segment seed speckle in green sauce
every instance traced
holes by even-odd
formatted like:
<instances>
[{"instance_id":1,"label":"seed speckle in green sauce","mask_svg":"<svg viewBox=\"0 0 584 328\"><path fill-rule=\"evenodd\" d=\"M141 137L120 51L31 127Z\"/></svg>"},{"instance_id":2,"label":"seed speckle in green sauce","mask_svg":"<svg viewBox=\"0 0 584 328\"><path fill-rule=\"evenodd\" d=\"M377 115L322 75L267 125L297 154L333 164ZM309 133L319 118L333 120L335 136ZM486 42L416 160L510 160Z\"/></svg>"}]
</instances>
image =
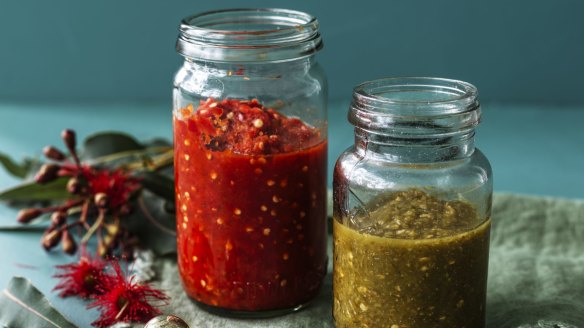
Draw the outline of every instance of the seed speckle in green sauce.
<instances>
[{"instance_id":1,"label":"seed speckle in green sauce","mask_svg":"<svg viewBox=\"0 0 584 328\"><path fill-rule=\"evenodd\" d=\"M394 193L374 201L368 215L343 218L336 216L333 224L334 246L334 293L333 314L337 327L442 328L484 328L490 223L490 218L479 218L477 211L468 202L457 200L441 200L421 190L411 189Z\"/></svg>"}]
</instances>

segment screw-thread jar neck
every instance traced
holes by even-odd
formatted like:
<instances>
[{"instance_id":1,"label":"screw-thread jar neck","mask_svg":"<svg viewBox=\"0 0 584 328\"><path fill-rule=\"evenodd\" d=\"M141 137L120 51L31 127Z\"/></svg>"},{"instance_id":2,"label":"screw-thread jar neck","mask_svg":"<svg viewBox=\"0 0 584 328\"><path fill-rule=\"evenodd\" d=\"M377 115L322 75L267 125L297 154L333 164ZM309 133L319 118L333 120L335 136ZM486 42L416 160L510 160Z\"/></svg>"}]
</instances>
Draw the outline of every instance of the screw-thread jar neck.
<instances>
[{"instance_id":1,"label":"screw-thread jar neck","mask_svg":"<svg viewBox=\"0 0 584 328\"><path fill-rule=\"evenodd\" d=\"M186 58L220 62L268 62L292 60L312 55L322 48L323 44L318 30L319 26L316 18L303 12L281 9L230 9L207 12L184 18L178 31L180 31L176 46L177 51Z\"/></svg>"},{"instance_id":2,"label":"screw-thread jar neck","mask_svg":"<svg viewBox=\"0 0 584 328\"><path fill-rule=\"evenodd\" d=\"M421 77L406 77L404 78L388 78L363 83L354 89L352 102L349 113L349 120L355 127L356 146L359 151L372 151L397 162L418 163L455 160L470 156L474 150L474 129L479 123L481 117L477 88L467 82L445 79Z\"/></svg>"}]
</instances>

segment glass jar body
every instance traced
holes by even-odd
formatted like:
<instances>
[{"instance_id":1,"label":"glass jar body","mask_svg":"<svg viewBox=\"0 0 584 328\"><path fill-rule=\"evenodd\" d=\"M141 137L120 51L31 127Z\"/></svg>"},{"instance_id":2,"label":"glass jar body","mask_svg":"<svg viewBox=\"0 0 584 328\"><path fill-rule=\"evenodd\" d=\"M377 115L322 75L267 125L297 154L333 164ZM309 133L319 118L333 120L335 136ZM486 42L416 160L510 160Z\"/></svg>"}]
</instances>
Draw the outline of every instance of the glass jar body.
<instances>
[{"instance_id":1,"label":"glass jar body","mask_svg":"<svg viewBox=\"0 0 584 328\"><path fill-rule=\"evenodd\" d=\"M336 163L333 181L334 296L333 313L337 327L373 326L410 327L484 327L492 189L492 174L489 161L473 144L474 130L449 131L446 137L438 124L427 124L432 121L445 119L444 114L434 117L417 117L413 115L402 125L394 125L396 120L388 120L388 126L365 129L357 122L355 130L355 145L344 152ZM417 105L416 112L428 115L427 105ZM411 134L394 133L405 126ZM399 107L403 104L391 104Z\"/></svg>"},{"instance_id":2,"label":"glass jar body","mask_svg":"<svg viewBox=\"0 0 584 328\"><path fill-rule=\"evenodd\" d=\"M187 294L211 311L222 314L249 317L271 316L299 309L316 296L326 272L326 187L327 135L326 104L327 90L325 74L312 56L277 62L253 62L249 63L217 62L187 59L176 75L174 86L174 119L175 175L177 214L178 266Z\"/></svg>"}]
</instances>

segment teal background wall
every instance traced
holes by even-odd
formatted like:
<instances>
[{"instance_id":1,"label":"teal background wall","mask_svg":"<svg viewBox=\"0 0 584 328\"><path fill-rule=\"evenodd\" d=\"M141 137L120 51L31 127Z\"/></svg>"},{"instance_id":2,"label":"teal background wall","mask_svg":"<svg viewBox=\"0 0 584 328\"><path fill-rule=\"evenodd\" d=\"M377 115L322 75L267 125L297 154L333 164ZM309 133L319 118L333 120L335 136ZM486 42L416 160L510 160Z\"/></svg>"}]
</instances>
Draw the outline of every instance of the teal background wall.
<instances>
[{"instance_id":1,"label":"teal background wall","mask_svg":"<svg viewBox=\"0 0 584 328\"><path fill-rule=\"evenodd\" d=\"M461 0L429 1L414 0L372 1L247 1L125 0L121 1L25 0L0 0L0 101L167 101L170 105L171 77L182 59L173 50L180 18L192 13L225 7L284 7L307 11L319 18L326 46L319 58L329 75L332 99L349 99L352 87L361 81L386 76L409 75L432 75L466 80L477 85L483 101L524 103L582 104L584 100L582 96L584 67L584 1L570 0L544 1L495 0L485 1Z\"/></svg>"},{"instance_id":2,"label":"teal background wall","mask_svg":"<svg viewBox=\"0 0 584 328\"><path fill-rule=\"evenodd\" d=\"M344 149L353 143L353 132L346 116L353 86L363 81L388 76L421 75L447 77L468 81L478 86L483 107L483 122L477 131L476 143L491 161L495 175L495 190L584 199L584 146L584 79L584 0L391 0L331 1L189 0L102 0L98 1L52 0L0 0L0 150L18 159L37 154L47 143L60 144L59 133L64 128L75 128L83 138L94 131L123 130L143 140L155 136L170 139L172 135L170 110L172 77L183 59L173 50L181 18L196 12L233 7L281 7L307 11L319 18L326 47L318 57L328 73L330 88L329 125L329 182L335 160ZM0 169L0 187L18 183Z\"/></svg>"}]
</instances>

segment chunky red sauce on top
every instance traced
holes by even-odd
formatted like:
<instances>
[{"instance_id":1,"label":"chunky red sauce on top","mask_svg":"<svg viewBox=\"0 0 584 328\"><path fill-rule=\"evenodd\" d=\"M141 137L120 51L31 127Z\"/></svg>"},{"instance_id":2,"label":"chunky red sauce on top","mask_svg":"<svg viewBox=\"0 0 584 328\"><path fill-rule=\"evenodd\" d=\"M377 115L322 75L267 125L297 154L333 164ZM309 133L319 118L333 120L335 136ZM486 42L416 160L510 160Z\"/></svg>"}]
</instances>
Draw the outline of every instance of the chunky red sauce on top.
<instances>
[{"instance_id":1,"label":"chunky red sauce on top","mask_svg":"<svg viewBox=\"0 0 584 328\"><path fill-rule=\"evenodd\" d=\"M223 308L246 311L258 311L292 307L306 302L316 295L326 271L326 140L319 130L295 118L288 118L274 110L264 107L256 100L249 101L209 99L200 103L197 109L190 105L175 112L174 125L176 194L177 198L178 263L184 286L190 296L203 303Z\"/></svg>"}]
</instances>

